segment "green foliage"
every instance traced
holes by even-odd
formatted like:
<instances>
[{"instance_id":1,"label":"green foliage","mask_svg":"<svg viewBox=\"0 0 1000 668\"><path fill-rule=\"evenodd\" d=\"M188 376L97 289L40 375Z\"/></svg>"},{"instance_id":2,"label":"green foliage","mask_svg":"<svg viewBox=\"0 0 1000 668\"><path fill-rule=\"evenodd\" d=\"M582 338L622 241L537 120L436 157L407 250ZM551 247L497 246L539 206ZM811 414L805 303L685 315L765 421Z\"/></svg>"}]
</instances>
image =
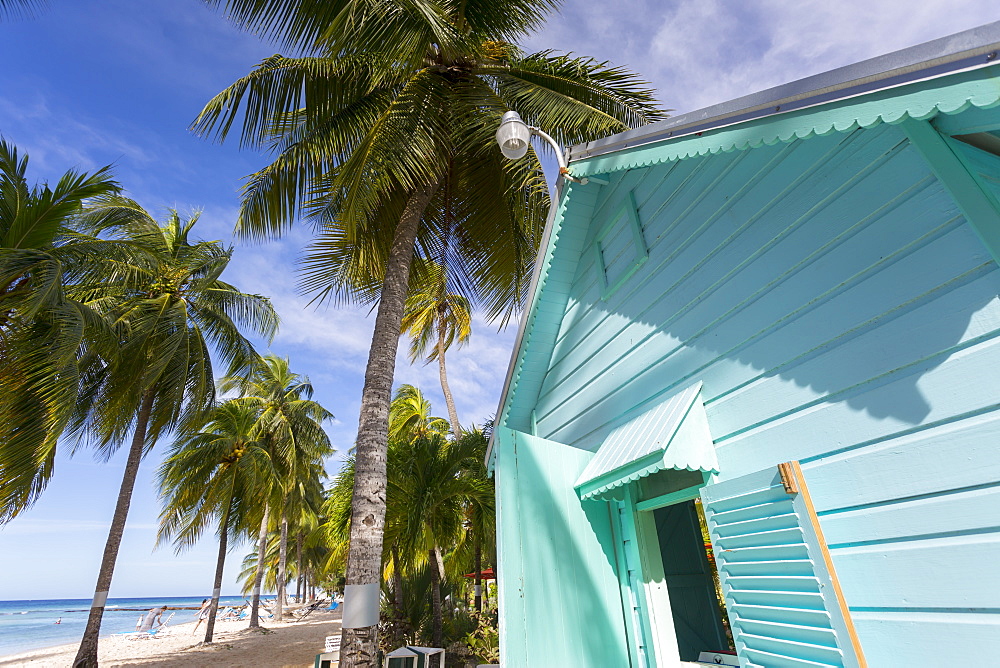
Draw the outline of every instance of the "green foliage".
<instances>
[{"instance_id":1,"label":"green foliage","mask_svg":"<svg viewBox=\"0 0 1000 668\"><path fill-rule=\"evenodd\" d=\"M383 645L391 644L397 625L408 642L430 643L432 618L429 569L436 566L427 558L431 548L439 548L444 555L445 577L442 583L442 597L458 598L473 582L462 576L473 568L474 548L478 542L487 562L492 563L495 543L495 506L492 480L487 477L482 463L487 442L482 432L474 429L451 442L441 432L400 429L389 445L387 465L387 509L384 548L383 601ZM345 556L349 534L355 461L352 456L335 479L324 508L327 521L324 527L334 553ZM431 407L416 387L401 386L391 407L390 424L406 423L400 416L422 416L408 424L428 425ZM449 612L445 617L445 637L453 641L461 640L471 629L460 629L462 622ZM402 582L403 610L396 609L396 574Z\"/></svg>"},{"instance_id":2,"label":"green foliage","mask_svg":"<svg viewBox=\"0 0 1000 668\"><path fill-rule=\"evenodd\" d=\"M119 187L107 167L90 174L67 171L52 188L47 183L32 186L27 182L28 157L19 155L16 147L0 138L0 388L0 517L5 523L30 506L38 498L52 474L57 442L76 404L79 379L77 357L85 340L103 336L104 323L89 307L67 294L67 283L87 279L129 251L117 244L82 237L73 230L73 222L89 199L116 193Z\"/></svg>"},{"instance_id":3,"label":"green foliage","mask_svg":"<svg viewBox=\"0 0 1000 668\"><path fill-rule=\"evenodd\" d=\"M154 400L146 439L149 448L167 429L201 424L215 397L211 349L233 374L256 364L259 356L242 331L249 330L270 339L278 327L278 316L266 297L244 293L219 278L231 260L232 250L216 242L189 240L189 234L199 218L197 213L185 220L173 209L162 226L133 200L118 196L107 196L94 203L80 219L90 233L117 240L138 251L126 261L111 263L105 275L75 284L71 292L103 317L114 334L87 349L80 359L82 385L73 429L95 443L103 456L110 457L133 426L143 398L148 392Z\"/></svg>"},{"instance_id":4,"label":"green foliage","mask_svg":"<svg viewBox=\"0 0 1000 668\"><path fill-rule=\"evenodd\" d=\"M158 481L163 508L160 515L159 544L172 539L178 552L195 544L210 521L228 519L228 526L220 526L219 530L228 532L231 540L236 541L251 533L260 520L261 509L271 488L277 479L278 473L258 429L258 412L244 404L231 400L218 405L209 413L209 420L203 429L194 434L181 436L175 440L159 470Z\"/></svg>"},{"instance_id":5,"label":"green foliage","mask_svg":"<svg viewBox=\"0 0 1000 668\"><path fill-rule=\"evenodd\" d=\"M398 387L391 403L389 415L389 441L410 441L436 434L444 436L448 433L449 425L443 418L431 416L431 405L418 388L404 383Z\"/></svg>"},{"instance_id":6,"label":"green foliage","mask_svg":"<svg viewBox=\"0 0 1000 668\"><path fill-rule=\"evenodd\" d=\"M280 519L283 514L288 521L290 535L306 533L303 567L320 576L328 570L330 555L318 529L323 498L322 480L325 476L324 458L335 454L322 424L334 416L312 398L313 388L308 377L292 372L288 359L269 354L261 358L242 374L227 377L219 384L223 392L237 391L241 394L231 402L256 415L252 433L271 457L276 473L262 492L253 526L247 526L247 532L255 536L265 505L282 511L270 513L270 534L263 563L265 588L277 587L280 543ZM241 577L245 592L251 591L258 566L256 549L245 561ZM292 558L286 577L297 574L297 559Z\"/></svg>"},{"instance_id":7,"label":"green foliage","mask_svg":"<svg viewBox=\"0 0 1000 668\"><path fill-rule=\"evenodd\" d=\"M244 146L270 149L277 155L271 164L250 177L244 189L238 230L253 239L280 234L301 214L314 220L319 234L304 259L304 288L324 298L372 303L379 297L392 236L411 192L434 183L439 186L423 217L416 256L446 266L457 292L492 318L508 318L523 296L549 202L549 192L536 154L517 162L504 161L493 140L503 112L516 108L528 123L546 128L563 144L589 140L665 117L648 87L629 71L590 59L544 52L525 55L511 43L526 36L556 5L548 0L461 1L401 0L287 0L275 3L258 0L213 0L247 29L283 38L287 45L306 49L310 55L300 57L272 56L211 100L193 124L195 132L222 140L237 131Z\"/></svg>"},{"instance_id":8,"label":"green foliage","mask_svg":"<svg viewBox=\"0 0 1000 668\"><path fill-rule=\"evenodd\" d=\"M478 660L483 663L492 663L496 664L500 663L499 640L499 633L495 615L477 615L473 613L475 621L475 628L465 636L464 641Z\"/></svg>"},{"instance_id":9,"label":"green foliage","mask_svg":"<svg viewBox=\"0 0 1000 668\"><path fill-rule=\"evenodd\" d=\"M407 298L401 330L410 337L409 357L412 363L420 359L430 362L438 359L439 345L447 350L456 342L461 346L468 342L471 335L472 314L470 301L459 294L448 292L445 268L436 263L426 263L427 267L422 271L415 271L420 282L411 281L411 291Z\"/></svg>"}]
</instances>

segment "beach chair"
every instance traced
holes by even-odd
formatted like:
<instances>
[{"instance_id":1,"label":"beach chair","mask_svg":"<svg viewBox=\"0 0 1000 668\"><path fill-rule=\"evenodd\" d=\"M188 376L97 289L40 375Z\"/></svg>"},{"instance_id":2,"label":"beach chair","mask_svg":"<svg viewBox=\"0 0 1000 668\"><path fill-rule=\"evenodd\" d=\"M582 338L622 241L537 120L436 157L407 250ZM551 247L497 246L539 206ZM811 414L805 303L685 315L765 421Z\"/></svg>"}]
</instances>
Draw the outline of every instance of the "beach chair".
<instances>
[{"instance_id":1,"label":"beach chair","mask_svg":"<svg viewBox=\"0 0 1000 668\"><path fill-rule=\"evenodd\" d=\"M127 632L115 635L122 635L128 640L143 640L164 635L168 635L170 631L165 630L168 624L177 613L172 612L163 623L158 626L157 628L146 631Z\"/></svg>"},{"instance_id":2,"label":"beach chair","mask_svg":"<svg viewBox=\"0 0 1000 668\"><path fill-rule=\"evenodd\" d=\"M307 606L305 606L293 612L296 617L295 621L300 621L313 612L321 607L326 602L322 600L318 600Z\"/></svg>"}]
</instances>

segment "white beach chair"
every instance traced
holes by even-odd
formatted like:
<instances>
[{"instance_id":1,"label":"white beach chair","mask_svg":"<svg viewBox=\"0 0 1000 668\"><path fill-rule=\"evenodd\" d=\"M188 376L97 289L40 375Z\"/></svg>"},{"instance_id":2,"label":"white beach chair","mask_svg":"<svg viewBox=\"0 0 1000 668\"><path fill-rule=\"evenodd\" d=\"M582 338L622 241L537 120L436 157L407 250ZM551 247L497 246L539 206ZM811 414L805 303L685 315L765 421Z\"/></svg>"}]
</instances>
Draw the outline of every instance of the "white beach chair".
<instances>
[{"instance_id":1,"label":"white beach chair","mask_svg":"<svg viewBox=\"0 0 1000 668\"><path fill-rule=\"evenodd\" d=\"M146 631L129 632L122 634L128 640L143 640L169 634L169 631L165 630L167 625L172 619L176 613L172 612L165 621L160 624L157 628Z\"/></svg>"}]
</instances>

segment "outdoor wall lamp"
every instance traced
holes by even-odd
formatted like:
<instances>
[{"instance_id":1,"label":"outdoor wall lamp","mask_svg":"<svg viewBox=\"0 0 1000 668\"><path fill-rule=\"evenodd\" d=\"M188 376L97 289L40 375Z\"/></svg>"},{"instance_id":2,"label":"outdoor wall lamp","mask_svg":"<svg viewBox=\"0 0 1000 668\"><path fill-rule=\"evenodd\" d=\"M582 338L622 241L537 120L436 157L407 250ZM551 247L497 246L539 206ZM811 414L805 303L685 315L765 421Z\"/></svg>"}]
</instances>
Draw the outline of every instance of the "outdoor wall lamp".
<instances>
[{"instance_id":1,"label":"outdoor wall lamp","mask_svg":"<svg viewBox=\"0 0 1000 668\"><path fill-rule=\"evenodd\" d=\"M531 135L537 136L548 142L554 149L559 165L559 173L567 179L576 183L587 184L588 178L577 178L571 175L565 160L562 148L552 137L537 127L529 126L524 122L516 111L507 111L502 117L501 123L496 133L496 139L504 156L512 160L517 160L523 157L527 152Z\"/></svg>"}]
</instances>

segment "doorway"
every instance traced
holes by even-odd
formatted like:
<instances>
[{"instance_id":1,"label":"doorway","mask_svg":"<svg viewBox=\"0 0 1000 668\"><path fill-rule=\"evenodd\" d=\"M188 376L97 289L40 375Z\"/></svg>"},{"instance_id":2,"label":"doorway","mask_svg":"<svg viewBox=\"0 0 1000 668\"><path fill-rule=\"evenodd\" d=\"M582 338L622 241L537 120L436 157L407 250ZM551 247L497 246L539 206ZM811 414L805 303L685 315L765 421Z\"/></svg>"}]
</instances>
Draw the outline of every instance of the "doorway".
<instances>
[{"instance_id":1,"label":"doorway","mask_svg":"<svg viewBox=\"0 0 1000 668\"><path fill-rule=\"evenodd\" d=\"M703 513L698 500L692 499L655 509L652 512L677 643L680 660L697 661L701 652L732 650L734 646L708 537Z\"/></svg>"}]
</instances>

